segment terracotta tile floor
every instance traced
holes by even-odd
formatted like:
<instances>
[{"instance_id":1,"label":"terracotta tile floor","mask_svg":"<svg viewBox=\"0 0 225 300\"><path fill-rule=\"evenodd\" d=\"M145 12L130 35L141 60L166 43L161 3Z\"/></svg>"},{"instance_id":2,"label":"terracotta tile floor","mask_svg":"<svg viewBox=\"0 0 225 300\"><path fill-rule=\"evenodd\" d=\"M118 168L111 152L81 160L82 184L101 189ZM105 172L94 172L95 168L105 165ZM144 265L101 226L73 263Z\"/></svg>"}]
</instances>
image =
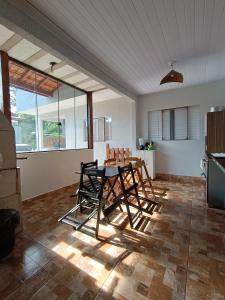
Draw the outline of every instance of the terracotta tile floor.
<instances>
[{"instance_id":1,"label":"terracotta tile floor","mask_svg":"<svg viewBox=\"0 0 225 300\"><path fill-rule=\"evenodd\" d=\"M70 226L57 223L57 219L73 206L73 199L69 197L73 192L73 188L68 188L45 197L25 202L24 206L24 233L17 236L16 246L11 256L0 263L0 299L127 299L197 299L225 299L225 212L220 210L205 209L204 187L185 184L164 182L163 184L169 187L168 198L151 218L145 217L138 221L139 230L130 230L125 214L119 212L112 216L112 223L121 226L111 226L103 222L100 226L100 233L102 240L98 241L89 234L74 231Z\"/></svg>"}]
</instances>

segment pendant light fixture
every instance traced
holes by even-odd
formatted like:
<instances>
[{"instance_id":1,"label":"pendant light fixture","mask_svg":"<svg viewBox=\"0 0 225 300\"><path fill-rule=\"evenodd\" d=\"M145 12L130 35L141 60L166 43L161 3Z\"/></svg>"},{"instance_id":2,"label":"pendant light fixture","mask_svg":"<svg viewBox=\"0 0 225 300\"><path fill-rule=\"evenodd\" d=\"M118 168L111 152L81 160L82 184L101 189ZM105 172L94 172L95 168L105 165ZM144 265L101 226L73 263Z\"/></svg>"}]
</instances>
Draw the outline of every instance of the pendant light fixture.
<instances>
[{"instance_id":1,"label":"pendant light fixture","mask_svg":"<svg viewBox=\"0 0 225 300\"><path fill-rule=\"evenodd\" d=\"M160 82L160 85L167 83L177 82L179 83L183 83L183 77L182 73L180 73L174 70L173 68L175 61L171 61L173 62L169 62L169 66L170 66L172 70L164 77L162 79Z\"/></svg>"},{"instance_id":2,"label":"pendant light fixture","mask_svg":"<svg viewBox=\"0 0 225 300\"><path fill-rule=\"evenodd\" d=\"M55 62L51 62L49 63L50 65L50 72L53 73L54 71L54 67L55 67L57 63Z\"/></svg>"}]
</instances>

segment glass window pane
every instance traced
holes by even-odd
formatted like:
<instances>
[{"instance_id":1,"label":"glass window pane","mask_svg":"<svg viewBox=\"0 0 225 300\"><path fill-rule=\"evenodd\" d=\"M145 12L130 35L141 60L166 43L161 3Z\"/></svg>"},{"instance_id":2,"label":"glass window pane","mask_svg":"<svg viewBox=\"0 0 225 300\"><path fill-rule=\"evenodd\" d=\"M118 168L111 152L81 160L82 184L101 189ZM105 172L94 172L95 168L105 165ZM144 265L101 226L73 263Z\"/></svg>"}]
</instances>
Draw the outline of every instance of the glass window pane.
<instances>
[{"instance_id":1,"label":"glass window pane","mask_svg":"<svg viewBox=\"0 0 225 300\"><path fill-rule=\"evenodd\" d=\"M162 116L163 132L163 140L169 140L171 139L170 135L171 131L170 124L171 123L170 120L170 110L165 110L163 111L162 112Z\"/></svg>"},{"instance_id":2,"label":"glass window pane","mask_svg":"<svg viewBox=\"0 0 225 300\"><path fill-rule=\"evenodd\" d=\"M16 142L16 152L23 152L38 151L38 142L37 125L38 127L37 116L36 98L35 89L35 72L26 67L11 61L9 65L10 89L10 98L12 118L12 124L14 128L15 132Z\"/></svg>"},{"instance_id":3,"label":"glass window pane","mask_svg":"<svg viewBox=\"0 0 225 300\"><path fill-rule=\"evenodd\" d=\"M190 106L192 107L188 107L188 129L189 137L187 138L194 140L199 140L200 138L200 107L198 106Z\"/></svg>"},{"instance_id":4,"label":"glass window pane","mask_svg":"<svg viewBox=\"0 0 225 300\"><path fill-rule=\"evenodd\" d=\"M149 131L148 136L149 134L149 140L152 141L157 141L162 139L162 115L161 111L150 111L148 114L148 127Z\"/></svg>"},{"instance_id":5,"label":"glass window pane","mask_svg":"<svg viewBox=\"0 0 225 300\"><path fill-rule=\"evenodd\" d=\"M59 83L59 119L60 125L59 130L60 128L60 149L75 149L75 95L75 90L74 88L70 86L65 84Z\"/></svg>"},{"instance_id":6,"label":"glass window pane","mask_svg":"<svg viewBox=\"0 0 225 300\"><path fill-rule=\"evenodd\" d=\"M182 140L187 139L187 109L186 107L184 108L178 108L174 109L174 135L175 140Z\"/></svg>"},{"instance_id":7,"label":"glass window pane","mask_svg":"<svg viewBox=\"0 0 225 300\"><path fill-rule=\"evenodd\" d=\"M101 142L105 141L105 118L103 117L99 118L94 118L93 121L93 138L94 142Z\"/></svg>"},{"instance_id":8,"label":"glass window pane","mask_svg":"<svg viewBox=\"0 0 225 300\"><path fill-rule=\"evenodd\" d=\"M37 72L36 75L36 87L37 97L38 113L39 135L39 145L40 151L57 150L60 148L59 129L58 104L58 82L55 80L47 76Z\"/></svg>"},{"instance_id":9,"label":"glass window pane","mask_svg":"<svg viewBox=\"0 0 225 300\"><path fill-rule=\"evenodd\" d=\"M88 148L87 127L87 94L57 80L23 65L19 63L11 61L9 66L12 121L16 135L16 143L17 151L44 151L65 149Z\"/></svg>"},{"instance_id":10,"label":"glass window pane","mask_svg":"<svg viewBox=\"0 0 225 300\"><path fill-rule=\"evenodd\" d=\"M112 118L110 117L106 117L105 120L105 141L109 141L112 140Z\"/></svg>"},{"instance_id":11,"label":"glass window pane","mask_svg":"<svg viewBox=\"0 0 225 300\"><path fill-rule=\"evenodd\" d=\"M88 148L87 135L87 125L85 129L83 124L87 124L87 97L86 93L82 93L82 92L76 89L75 92L75 108L76 136L76 148L79 149L84 148Z\"/></svg>"}]
</instances>

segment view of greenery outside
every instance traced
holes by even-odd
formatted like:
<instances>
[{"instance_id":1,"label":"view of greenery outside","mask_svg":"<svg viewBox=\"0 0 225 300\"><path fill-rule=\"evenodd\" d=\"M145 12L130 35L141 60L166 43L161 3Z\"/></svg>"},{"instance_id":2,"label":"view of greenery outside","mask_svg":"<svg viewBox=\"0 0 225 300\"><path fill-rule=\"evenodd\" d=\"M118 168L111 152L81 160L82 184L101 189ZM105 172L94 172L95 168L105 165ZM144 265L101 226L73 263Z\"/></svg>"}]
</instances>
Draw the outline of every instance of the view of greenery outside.
<instances>
[{"instance_id":1,"label":"view of greenery outside","mask_svg":"<svg viewBox=\"0 0 225 300\"><path fill-rule=\"evenodd\" d=\"M49 121L45 121L44 119L43 124L43 135L45 136L58 137L59 135L59 127L58 122Z\"/></svg>"},{"instance_id":2,"label":"view of greenery outside","mask_svg":"<svg viewBox=\"0 0 225 300\"><path fill-rule=\"evenodd\" d=\"M35 116L31 115L23 114L19 113L18 115L17 113L18 121L18 127L21 128L21 140L22 144L25 144L31 146L31 151L33 151L37 149L36 132L36 123Z\"/></svg>"},{"instance_id":3,"label":"view of greenery outside","mask_svg":"<svg viewBox=\"0 0 225 300\"><path fill-rule=\"evenodd\" d=\"M12 116L12 124L16 133L16 143L17 149L19 152L21 148L22 151L28 150L26 151L33 151L37 149L36 130L36 120L34 115L25 114L17 112L16 96L17 88L10 86L10 97ZM20 145L23 144L23 146Z\"/></svg>"},{"instance_id":4,"label":"view of greenery outside","mask_svg":"<svg viewBox=\"0 0 225 300\"><path fill-rule=\"evenodd\" d=\"M43 120L42 122L43 134L43 143L45 147L50 147L56 149L62 148L65 147L65 120L62 120L62 122L51 121L47 120Z\"/></svg>"}]
</instances>

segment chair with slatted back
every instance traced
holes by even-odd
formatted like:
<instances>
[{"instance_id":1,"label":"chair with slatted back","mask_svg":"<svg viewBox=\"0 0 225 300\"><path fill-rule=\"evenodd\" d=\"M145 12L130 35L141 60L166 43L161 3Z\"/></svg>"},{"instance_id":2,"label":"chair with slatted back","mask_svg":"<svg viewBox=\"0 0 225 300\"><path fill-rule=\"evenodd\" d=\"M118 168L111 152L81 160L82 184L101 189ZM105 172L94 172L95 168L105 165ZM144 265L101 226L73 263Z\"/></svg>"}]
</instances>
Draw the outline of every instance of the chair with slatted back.
<instances>
[{"instance_id":1,"label":"chair with slatted back","mask_svg":"<svg viewBox=\"0 0 225 300\"><path fill-rule=\"evenodd\" d=\"M112 158L104 160L104 166L115 166L117 163L116 159Z\"/></svg>"},{"instance_id":2,"label":"chair with slatted back","mask_svg":"<svg viewBox=\"0 0 225 300\"><path fill-rule=\"evenodd\" d=\"M113 178L109 178L111 179L108 179L106 187L106 191L109 191L112 187L114 185L114 189L112 191L112 195L111 199L113 196L116 197L116 193L119 193L120 189L120 187L119 183L116 182L115 185L114 182L115 179ZM118 163L115 158L110 158L104 161L104 166L107 167L114 167L119 164ZM122 213L123 211L121 204L120 206L119 204L119 208ZM107 186L108 184L108 188Z\"/></svg>"},{"instance_id":3,"label":"chair with slatted back","mask_svg":"<svg viewBox=\"0 0 225 300\"><path fill-rule=\"evenodd\" d=\"M71 225L75 230L80 230L84 226L86 226L86 223L96 215L97 215L96 225L94 229L95 231L96 238L98 238L99 225L100 219L103 203L103 192L106 181L105 172L105 167L101 170L97 168L97 162L85 163L81 163L81 168L80 183L79 188L77 192L77 199L78 197L77 205L74 207L62 217L58 221L64 223ZM84 218L79 219L78 212L81 211ZM85 211L85 216L83 215Z\"/></svg>"},{"instance_id":4,"label":"chair with slatted back","mask_svg":"<svg viewBox=\"0 0 225 300\"><path fill-rule=\"evenodd\" d=\"M138 190L143 196L147 198L148 197L148 193L146 192L143 180L142 167L142 160L140 158L136 157L130 157L126 158L126 160L127 163L132 163L133 170L136 181L138 184ZM127 180L131 180L131 178L127 178Z\"/></svg>"},{"instance_id":5,"label":"chair with slatted back","mask_svg":"<svg viewBox=\"0 0 225 300\"><path fill-rule=\"evenodd\" d=\"M153 184L151 177L150 177L148 172L147 167L144 160L141 161L142 169L143 170L142 172L143 178L145 175L145 179L143 179L143 185L144 189L147 194L152 194L155 200L158 199L158 200L162 200L167 195L167 191L169 191L169 189L164 187L157 186Z\"/></svg>"},{"instance_id":6,"label":"chair with slatted back","mask_svg":"<svg viewBox=\"0 0 225 300\"><path fill-rule=\"evenodd\" d=\"M123 203L125 204L127 211L130 224L131 228L133 228L135 220L142 214L142 212L152 215L155 208L157 207L158 203L147 198L143 197L141 197L138 193L138 185L135 180L135 178L134 173L131 162L129 164L123 167L118 166L118 170L120 179L122 192L121 195L123 198ZM137 209L136 213L132 216L131 213L130 207ZM128 177L132 178L128 181L127 182L127 177Z\"/></svg>"},{"instance_id":7,"label":"chair with slatted back","mask_svg":"<svg viewBox=\"0 0 225 300\"><path fill-rule=\"evenodd\" d=\"M132 162L132 164L134 172L135 177L138 184L138 192L142 195L144 195L144 197L149 198L155 201L161 201L166 195L166 191L167 193L168 189L162 187L156 186L152 183L151 177L150 177L144 160L141 159L136 157L130 157L126 159L128 162Z\"/></svg>"}]
</instances>

